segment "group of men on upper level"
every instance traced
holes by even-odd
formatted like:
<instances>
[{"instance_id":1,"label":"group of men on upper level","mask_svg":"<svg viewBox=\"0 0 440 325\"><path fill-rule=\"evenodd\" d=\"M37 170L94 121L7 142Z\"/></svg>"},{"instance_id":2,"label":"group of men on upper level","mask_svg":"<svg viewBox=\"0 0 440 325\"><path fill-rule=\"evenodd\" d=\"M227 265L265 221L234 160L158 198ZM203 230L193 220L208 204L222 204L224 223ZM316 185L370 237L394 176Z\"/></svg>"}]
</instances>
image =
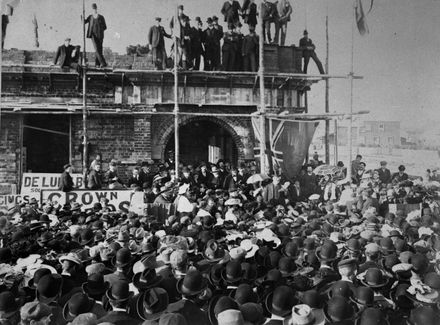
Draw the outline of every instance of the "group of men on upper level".
<instances>
[{"instance_id":1,"label":"group of men on upper level","mask_svg":"<svg viewBox=\"0 0 440 325\"><path fill-rule=\"evenodd\" d=\"M222 5L221 12L227 25L226 31L219 23L219 19L216 15L206 19L207 28L204 27L201 17L194 18L195 22L192 27L190 17L185 14L183 5L179 5L177 16L171 18L170 27L171 31L170 35L161 24L162 18L155 17L155 25L150 28L147 38L147 42L152 54L152 59L156 69L161 70L167 68L168 59L165 46L165 38L176 37L177 50L172 45L172 51L175 55L178 66L183 69L200 70L203 57L203 70L208 71L249 71L256 72L258 68L259 40L256 30L258 11L254 0L244 0L242 5L236 0L228 0ZM260 12L265 43L285 45L287 32L287 26L292 14L292 6L289 0L279 0L274 3L263 0ZM91 39L95 49L96 55L95 66L102 68L108 66L103 54L103 47L104 33L107 28L105 18L97 12L97 4L92 4L93 13L85 19L83 23L88 24L87 37ZM325 73L323 67L316 54L314 45L306 30L298 45L303 51L304 63L303 72L307 74L307 69L310 58L314 60L321 74ZM66 43L59 48L54 64L59 64L64 67L72 67L72 63L78 63L78 47L73 47L70 43L70 39L66 39ZM243 26L241 20L248 25L249 33L245 36L241 30ZM273 24L275 28L275 34L270 30ZM176 18L179 23L174 23Z\"/></svg>"}]
</instances>

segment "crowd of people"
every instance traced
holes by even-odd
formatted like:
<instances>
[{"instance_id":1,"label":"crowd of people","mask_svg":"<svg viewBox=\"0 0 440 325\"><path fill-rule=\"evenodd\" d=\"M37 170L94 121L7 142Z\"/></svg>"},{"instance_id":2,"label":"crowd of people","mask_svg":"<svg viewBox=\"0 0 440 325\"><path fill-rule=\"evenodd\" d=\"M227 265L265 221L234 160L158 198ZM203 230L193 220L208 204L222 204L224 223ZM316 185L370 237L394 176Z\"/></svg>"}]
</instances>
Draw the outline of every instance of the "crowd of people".
<instances>
[{"instance_id":1,"label":"crowd of people","mask_svg":"<svg viewBox=\"0 0 440 325\"><path fill-rule=\"evenodd\" d=\"M155 168L146 162L135 168L127 184L121 180L115 161L110 161L108 170L101 173L102 156L91 162L88 184L90 188L111 186L117 183L139 192L144 190L144 203L175 206L174 212L161 221L155 214L112 211L104 200L87 210L77 202L39 202L35 200L19 206L0 218L1 247L0 252L0 324L161 324L203 325L286 324L357 324L362 325L397 324L430 325L439 324L440 261L439 206L436 201L435 183L411 178L401 169L392 175L383 161L377 169L365 172L365 165L359 155L352 164L353 179L347 179L345 167L322 173L322 162L315 155L298 177L290 180L281 175L266 176L258 172L256 164L241 164L236 168L227 162L182 166L176 176L173 162L169 160ZM65 192L74 189L69 177L72 167L66 164L61 183ZM329 183L335 184L336 189L329 189Z\"/></svg>"},{"instance_id":2,"label":"crowd of people","mask_svg":"<svg viewBox=\"0 0 440 325\"><path fill-rule=\"evenodd\" d=\"M161 24L163 18L155 17L155 24L149 30L147 38L147 44L152 55L152 59L156 69L161 70L171 67L166 51L165 38L172 38L172 34L176 36L177 52L177 65L183 69L213 71L247 71L254 72L258 71L259 37L256 32L257 15L261 14L261 18L265 43L285 45L287 32L287 27L293 13L292 6L288 0L280 0L274 3L264 0L261 6L261 13L258 13L257 6L254 0L245 0L242 5L237 0L228 0L222 5L221 12L224 18L225 30L219 22L219 18L215 15L206 19L206 29L200 17L195 17L193 25L189 16L185 14L183 5L178 5L178 13L176 17L171 17L169 34ZM96 55L95 66L102 68L108 67L103 52L103 44L105 31L107 27L104 16L98 13L97 4L92 4L93 13L84 20L87 25L87 38L91 39L95 49ZM78 64L81 59L80 47L71 45L70 38L66 38L65 43L58 48L54 63L64 67L74 68L78 69ZM304 59L303 72L306 74L310 57L314 60L321 74L325 73L324 69L315 52L315 46L308 36L308 32L304 31L304 37L300 39L299 44ZM243 23L248 26L249 33L245 35L242 32ZM171 53L172 61L174 56L173 43ZM173 21L177 16L178 24ZM273 26L276 32L272 32Z\"/></svg>"}]
</instances>

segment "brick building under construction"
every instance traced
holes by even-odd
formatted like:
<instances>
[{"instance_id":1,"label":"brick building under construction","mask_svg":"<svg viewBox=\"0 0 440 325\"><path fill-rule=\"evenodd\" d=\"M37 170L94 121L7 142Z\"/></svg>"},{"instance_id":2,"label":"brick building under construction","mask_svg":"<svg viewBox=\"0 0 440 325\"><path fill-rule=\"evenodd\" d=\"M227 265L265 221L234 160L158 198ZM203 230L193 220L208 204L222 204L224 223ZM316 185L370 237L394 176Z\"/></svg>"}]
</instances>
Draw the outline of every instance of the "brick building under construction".
<instances>
[{"instance_id":1,"label":"brick building under construction","mask_svg":"<svg viewBox=\"0 0 440 325\"><path fill-rule=\"evenodd\" d=\"M49 66L56 53L37 51L5 50L3 54L0 159L0 183L7 187L11 184L19 185L22 172L60 172L64 164L70 161L78 172L82 167L83 118L82 113L82 77L77 72ZM105 163L114 158L122 163L120 173L123 177L141 160L163 161L174 149L174 71L153 71L150 57L120 56L107 50L105 54L112 69L87 71L87 133L89 158L100 152ZM237 163L255 159L254 150L259 145L252 119L258 117L260 101L259 77L257 73L230 72L178 71L180 162L196 164L202 161L214 162L221 158ZM266 131L270 136L267 145L270 153L278 151L283 153L281 168L288 175L293 177L303 163L316 127L316 118L307 114L307 92L313 84L326 77L305 75L301 71L301 51L295 47L265 46L264 53L265 71L264 78L265 110L267 114ZM289 115L289 122L283 119ZM275 133L276 139L270 140Z\"/></svg>"}]
</instances>

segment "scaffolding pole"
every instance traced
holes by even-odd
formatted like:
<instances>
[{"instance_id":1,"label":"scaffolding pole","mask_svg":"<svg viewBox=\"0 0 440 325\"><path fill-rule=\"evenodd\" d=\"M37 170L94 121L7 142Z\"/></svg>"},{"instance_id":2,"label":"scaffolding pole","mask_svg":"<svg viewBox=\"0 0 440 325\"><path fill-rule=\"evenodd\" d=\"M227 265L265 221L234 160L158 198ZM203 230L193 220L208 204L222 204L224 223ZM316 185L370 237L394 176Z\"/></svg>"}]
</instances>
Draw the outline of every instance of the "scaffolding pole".
<instances>
[{"instance_id":1,"label":"scaffolding pole","mask_svg":"<svg viewBox=\"0 0 440 325\"><path fill-rule=\"evenodd\" d=\"M325 123L325 160L326 164L330 164L330 150L329 141L330 125L330 121L326 120ZM327 4L326 26L326 57L325 68L327 75L329 72L329 39L328 16L328 6ZM329 79L325 79L325 113L329 113Z\"/></svg>"},{"instance_id":2,"label":"scaffolding pole","mask_svg":"<svg viewBox=\"0 0 440 325\"><path fill-rule=\"evenodd\" d=\"M260 172L264 174L267 173L266 158L266 121L265 112L266 114L265 105L265 97L264 74L264 36L262 14L261 16L263 2L261 0L260 5L258 18L259 32L259 70L258 72L260 84L260 111L259 109L260 117L260 121L259 125L260 131Z\"/></svg>"},{"instance_id":3,"label":"scaffolding pole","mask_svg":"<svg viewBox=\"0 0 440 325\"><path fill-rule=\"evenodd\" d=\"M180 28L180 23L178 13L178 4L176 0L174 11L175 12L174 19L173 31L174 37L174 128L175 132L174 132L175 168L175 174L178 179L179 175L179 153L180 149L179 144L179 115L178 92L178 61L177 63L178 57L178 38L176 33L178 24Z\"/></svg>"},{"instance_id":4,"label":"scaffolding pole","mask_svg":"<svg viewBox=\"0 0 440 325\"><path fill-rule=\"evenodd\" d=\"M354 0L353 7L353 16L352 29L351 52L351 68L349 77L350 85L350 111L349 118L348 139L349 149L347 169L347 179L351 180L352 176L352 165L351 167L352 159L352 147L353 143L352 139L353 117L352 112L353 114L353 102L354 80L354 36L356 9L356 3Z\"/></svg>"},{"instance_id":5,"label":"scaffolding pole","mask_svg":"<svg viewBox=\"0 0 440 325\"><path fill-rule=\"evenodd\" d=\"M88 144L87 129L87 94L86 85L87 73L86 50L86 44L85 13L85 0L83 0L83 6L82 10L83 10L82 16L83 34L83 57L82 64L83 68L82 75L83 79L82 88L82 92L83 106L82 110L83 138L83 159L82 163L84 180L83 184L86 184L87 172L87 161L88 149L87 142Z\"/></svg>"}]
</instances>

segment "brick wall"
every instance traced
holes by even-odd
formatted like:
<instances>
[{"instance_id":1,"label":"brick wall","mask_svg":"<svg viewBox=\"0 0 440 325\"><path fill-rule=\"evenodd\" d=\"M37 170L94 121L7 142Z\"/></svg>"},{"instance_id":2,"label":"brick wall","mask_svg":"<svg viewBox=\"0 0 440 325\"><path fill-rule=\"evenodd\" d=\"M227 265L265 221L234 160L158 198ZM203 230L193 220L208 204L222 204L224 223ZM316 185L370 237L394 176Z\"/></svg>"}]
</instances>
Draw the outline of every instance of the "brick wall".
<instances>
[{"instance_id":1,"label":"brick wall","mask_svg":"<svg viewBox=\"0 0 440 325\"><path fill-rule=\"evenodd\" d=\"M151 141L150 118L142 115L136 116L129 116L125 115L117 116L100 116L97 115L88 117L88 140L90 144L89 165L97 153L101 153L104 161L104 168L107 169L107 163L113 159L122 162L119 172L121 177L125 179L130 174L130 170L140 161L151 158ZM73 162L75 170L80 171L82 164L82 152L79 151L82 138L82 117L76 116L72 120Z\"/></svg>"},{"instance_id":2,"label":"brick wall","mask_svg":"<svg viewBox=\"0 0 440 325\"><path fill-rule=\"evenodd\" d=\"M238 149L238 158L241 162L246 159L253 159L253 155L254 139L251 122L250 118L238 117L206 117L181 115L179 125L184 125L191 122L199 120L206 120L214 122L228 131L231 135ZM153 159L163 159L165 147L167 143L174 131L174 118L171 116L154 116L152 119L152 141ZM218 112L223 112L226 110L223 109Z\"/></svg>"},{"instance_id":3,"label":"brick wall","mask_svg":"<svg viewBox=\"0 0 440 325\"><path fill-rule=\"evenodd\" d=\"M19 116L10 116L1 115L0 138L0 184L4 183L9 184L17 184L18 180L19 160L19 156L20 152L19 147L19 128L20 120ZM0 190L3 192L8 192L8 186L0 186ZM9 194L7 193L0 193L1 194Z\"/></svg>"}]
</instances>

